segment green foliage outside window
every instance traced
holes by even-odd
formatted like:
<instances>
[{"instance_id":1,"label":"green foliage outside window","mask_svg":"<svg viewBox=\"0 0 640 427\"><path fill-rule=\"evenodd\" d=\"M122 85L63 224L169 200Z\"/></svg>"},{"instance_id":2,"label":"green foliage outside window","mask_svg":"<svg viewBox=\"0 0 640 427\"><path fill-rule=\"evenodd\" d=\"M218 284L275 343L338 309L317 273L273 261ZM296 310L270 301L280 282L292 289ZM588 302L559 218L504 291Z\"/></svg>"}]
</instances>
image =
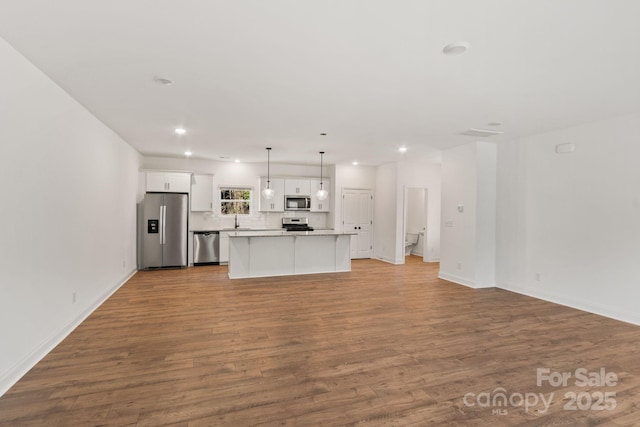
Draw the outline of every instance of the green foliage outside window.
<instances>
[{"instance_id":1,"label":"green foliage outside window","mask_svg":"<svg viewBox=\"0 0 640 427\"><path fill-rule=\"evenodd\" d=\"M221 215L249 215L251 210L250 203L251 205L251 190L242 188L222 188L220 191L221 211L220 209Z\"/></svg>"}]
</instances>

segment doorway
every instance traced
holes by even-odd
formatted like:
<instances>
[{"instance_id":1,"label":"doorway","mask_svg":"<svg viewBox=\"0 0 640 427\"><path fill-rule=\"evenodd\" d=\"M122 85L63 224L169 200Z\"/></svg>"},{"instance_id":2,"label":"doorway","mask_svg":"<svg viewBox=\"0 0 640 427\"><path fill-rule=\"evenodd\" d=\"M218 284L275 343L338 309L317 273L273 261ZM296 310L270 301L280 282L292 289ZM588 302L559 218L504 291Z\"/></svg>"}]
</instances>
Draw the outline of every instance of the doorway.
<instances>
[{"instance_id":1,"label":"doorway","mask_svg":"<svg viewBox=\"0 0 640 427\"><path fill-rule=\"evenodd\" d=\"M404 233L402 237L403 247L405 251L405 256L413 255L422 257L424 262L427 262L428 247L427 246L428 191L428 189L423 187L405 187L404 202L404 225L403 229Z\"/></svg>"}]
</instances>

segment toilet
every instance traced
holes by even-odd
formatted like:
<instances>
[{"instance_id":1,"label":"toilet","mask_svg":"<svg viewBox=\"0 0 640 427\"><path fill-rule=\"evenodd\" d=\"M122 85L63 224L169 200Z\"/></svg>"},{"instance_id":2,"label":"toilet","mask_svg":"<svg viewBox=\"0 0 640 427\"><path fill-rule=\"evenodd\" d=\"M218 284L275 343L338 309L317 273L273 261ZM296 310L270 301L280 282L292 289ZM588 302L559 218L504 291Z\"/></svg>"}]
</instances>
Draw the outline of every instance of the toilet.
<instances>
[{"instance_id":1,"label":"toilet","mask_svg":"<svg viewBox=\"0 0 640 427\"><path fill-rule=\"evenodd\" d=\"M405 240L405 256L406 256L410 255L412 250L418 241L419 234L415 233L406 233Z\"/></svg>"}]
</instances>

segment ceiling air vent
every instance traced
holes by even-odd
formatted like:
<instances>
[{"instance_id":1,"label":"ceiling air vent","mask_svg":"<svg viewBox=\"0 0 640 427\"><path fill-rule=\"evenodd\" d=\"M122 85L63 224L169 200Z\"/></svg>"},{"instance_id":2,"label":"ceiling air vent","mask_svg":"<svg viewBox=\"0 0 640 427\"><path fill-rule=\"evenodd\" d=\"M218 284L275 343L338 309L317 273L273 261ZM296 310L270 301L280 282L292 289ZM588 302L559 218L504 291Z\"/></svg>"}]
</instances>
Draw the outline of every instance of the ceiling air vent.
<instances>
[{"instance_id":1,"label":"ceiling air vent","mask_svg":"<svg viewBox=\"0 0 640 427\"><path fill-rule=\"evenodd\" d=\"M503 134L505 132L499 131L495 131L472 128L468 130L461 133L461 135L479 137L490 137L490 136Z\"/></svg>"}]
</instances>

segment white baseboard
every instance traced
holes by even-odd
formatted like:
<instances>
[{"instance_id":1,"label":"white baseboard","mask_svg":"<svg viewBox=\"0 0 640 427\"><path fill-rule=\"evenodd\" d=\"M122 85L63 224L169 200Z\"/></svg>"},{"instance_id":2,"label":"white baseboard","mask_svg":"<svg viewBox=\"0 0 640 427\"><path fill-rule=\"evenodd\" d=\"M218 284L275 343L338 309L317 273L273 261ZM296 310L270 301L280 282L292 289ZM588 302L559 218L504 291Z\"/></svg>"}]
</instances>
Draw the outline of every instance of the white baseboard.
<instances>
[{"instance_id":1,"label":"white baseboard","mask_svg":"<svg viewBox=\"0 0 640 427\"><path fill-rule=\"evenodd\" d=\"M475 284L474 282L445 272L440 271L437 277L457 284L458 284L466 286L473 288L475 288Z\"/></svg>"},{"instance_id":2,"label":"white baseboard","mask_svg":"<svg viewBox=\"0 0 640 427\"><path fill-rule=\"evenodd\" d=\"M0 379L0 397L4 394L53 349L59 344L77 327L92 313L136 273L138 269L133 269L126 277L100 297L92 304L58 332L53 334L38 346L21 361L16 364L11 368Z\"/></svg>"},{"instance_id":3,"label":"white baseboard","mask_svg":"<svg viewBox=\"0 0 640 427\"><path fill-rule=\"evenodd\" d=\"M371 258L378 260L392 264L397 265L404 264L404 262L396 262L396 260L394 259L382 256L383 257L378 256L374 256Z\"/></svg>"},{"instance_id":4,"label":"white baseboard","mask_svg":"<svg viewBox=\"0 0 640 427\"><path fill-rule=\"evenodd\" d=\"M444 272L440 271L438 277L445 280L459 284L476 289L485 288L490 288L495 286L488 284L479 284L473 281L454 275Z\"/></svg>"},{"instance_id":5,"label":"white baseboard","mask_svg":"<svg viewBox=\"0 0 640 427\"><path fill-rule=\"evenodd\" d=\"M538 290L533 290L523 287L515 285L503 283L497 283L495 286L501 289L524 295L587 312L620 321L640 326L640 313L624 312L612 309L608 307L602 306L575 298L557 294L550 293Z\"/></svg>"}]
</instances>

